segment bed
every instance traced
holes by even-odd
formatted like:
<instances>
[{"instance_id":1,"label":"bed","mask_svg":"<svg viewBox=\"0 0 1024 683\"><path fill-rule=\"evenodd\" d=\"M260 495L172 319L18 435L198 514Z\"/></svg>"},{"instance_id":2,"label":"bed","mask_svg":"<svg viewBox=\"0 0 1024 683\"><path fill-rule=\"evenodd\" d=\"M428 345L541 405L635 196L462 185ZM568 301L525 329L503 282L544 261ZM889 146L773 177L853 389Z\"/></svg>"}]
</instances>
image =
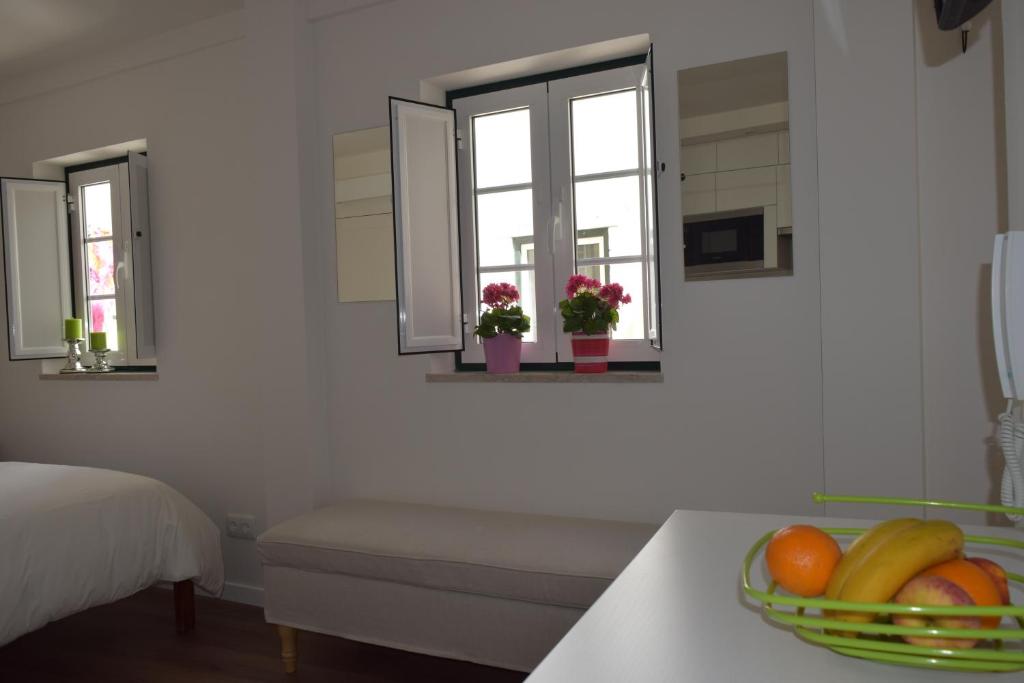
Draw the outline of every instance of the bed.
<instances>
[{"instance_id":1,"label":"bed","mask_svg":"<svg viewBox=\"0 0 1024 683\"><path fill-rule=\"evenodd\" d=\"M171 487L146 477L103 469L17 462L0 462L0 646L60 618L94 606L113 602L160 582L173 582L177 627L180 633L194 626L193 584L218 596L224 583L219 529L200 509Z\"/></svg>"}]
</instances>

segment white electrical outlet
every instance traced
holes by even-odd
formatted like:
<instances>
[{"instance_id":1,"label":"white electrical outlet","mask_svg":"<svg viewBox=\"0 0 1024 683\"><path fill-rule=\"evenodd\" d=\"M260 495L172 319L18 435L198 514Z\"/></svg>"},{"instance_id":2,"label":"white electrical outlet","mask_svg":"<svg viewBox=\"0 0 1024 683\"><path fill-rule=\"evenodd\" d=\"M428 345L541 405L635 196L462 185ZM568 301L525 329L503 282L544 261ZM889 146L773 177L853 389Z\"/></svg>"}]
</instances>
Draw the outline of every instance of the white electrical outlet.
<instances>
[{"instance_id":1,"label":"white electrical outlet","mask_svg":"<svg viewBox=\"0 0 1024 683\"><path fill-rule=\"evenodd\" d=\"M257 535L256 530L256 520L254 515L235 513L228 513L226 530L229 537L244 539L255 539Z\"/></svg>"}]
</instances>

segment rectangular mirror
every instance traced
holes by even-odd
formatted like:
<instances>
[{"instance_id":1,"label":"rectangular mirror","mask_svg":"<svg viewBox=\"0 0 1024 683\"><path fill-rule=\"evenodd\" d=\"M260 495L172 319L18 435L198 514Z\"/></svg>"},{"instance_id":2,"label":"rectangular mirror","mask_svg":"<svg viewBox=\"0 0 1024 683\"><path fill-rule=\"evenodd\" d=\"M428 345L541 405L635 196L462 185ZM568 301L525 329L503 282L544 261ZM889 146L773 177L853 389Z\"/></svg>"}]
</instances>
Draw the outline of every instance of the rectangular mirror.
<instances>
[{"instance_id":1,"label":"rectangular mirror","mask_svg":"<svg viewBox=\"0 0 1024 683\"><path fill-rule=\"evenodd\" d=\"M334 159L338 301L343 302L395 300L393 229L391 191L389 127L385 126L334 135L333 143Z\"/></svg>"},{"instance_id":2,"label":"rectangular mirror","mask_svg":"<svg viewBox=\"0 0 1024 683\"><path fill-rule=\"evenodd\" d=\"M678 74L680 148L685 277L692 280L789 275L793 274L790 178L788 71L786 52L680 70Z\"/></svg>"}]
</instances>

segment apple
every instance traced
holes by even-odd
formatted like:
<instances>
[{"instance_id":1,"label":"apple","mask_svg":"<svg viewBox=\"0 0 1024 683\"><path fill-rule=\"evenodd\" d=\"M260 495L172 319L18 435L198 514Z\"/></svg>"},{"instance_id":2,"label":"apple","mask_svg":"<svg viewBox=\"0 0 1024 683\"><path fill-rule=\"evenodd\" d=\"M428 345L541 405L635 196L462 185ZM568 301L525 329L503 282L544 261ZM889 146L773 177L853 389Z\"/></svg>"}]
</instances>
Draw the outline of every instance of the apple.
<instances>
[{"instance_id":1,"label":"apple","mask_svg":"<svg viewBox=\"0 0 1024 683\"><path fill-rule=\"evenodd\" d=\"M988 573L999 592L1003 605L1010 605L1010 597L1008 579L1005 570L997 563L988 559L979 557L965 558Z\"/></svg>"},{"instance_id":2,"label":"apple","mask_svg":"<svg viewBox=\"0 0 1024 683\"><path fill-rule=\"evenodd\" d=\"M904 585L894 599L897 604L910 604L926 606L948 606L973 605L974 603L966 592L956 584L945 578L937 576L917 576ZM898 625L911 627L976 629L981 627L981 618L965 616L944 616L932 617L907 614L893 614L893 622ZM904 640L910 644L923 647L953 649L966 649L974 647L978 641L973 639L964 639L917 636L903 636Z\"/></svg>"}]
</instances>

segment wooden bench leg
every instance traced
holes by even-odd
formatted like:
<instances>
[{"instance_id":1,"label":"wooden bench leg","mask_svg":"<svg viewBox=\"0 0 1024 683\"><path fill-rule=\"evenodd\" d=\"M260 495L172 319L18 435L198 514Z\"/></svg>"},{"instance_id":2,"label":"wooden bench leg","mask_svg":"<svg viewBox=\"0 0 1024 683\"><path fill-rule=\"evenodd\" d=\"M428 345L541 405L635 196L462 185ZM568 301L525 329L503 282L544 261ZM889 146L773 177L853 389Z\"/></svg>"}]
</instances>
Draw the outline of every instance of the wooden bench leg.
<instances>
[{"instance_id":1,"label":"wooden bench leg","mask_svg":"<svg viewBox=\"0 0 1024 683\"><path fill-rule=\"evenodd\" d=\"M174 596L176 629L178 634L184 634L195 629L195 612L194 589L193 584L191 580L178 581L174 583Z\"/></svg>"},{"instance_id":2,"label":"wooden bench leg","mask_svg":"<svg viewBox=\"0 0 1024 683\"><path fill-rule=\"evenodd\" d=\"M281 625L277 625L277 629L281 644L281 657L285 672L290 674L296 672L297 666L297 635L298 631L293 627Z\"/></svg>"}]
</instances>

